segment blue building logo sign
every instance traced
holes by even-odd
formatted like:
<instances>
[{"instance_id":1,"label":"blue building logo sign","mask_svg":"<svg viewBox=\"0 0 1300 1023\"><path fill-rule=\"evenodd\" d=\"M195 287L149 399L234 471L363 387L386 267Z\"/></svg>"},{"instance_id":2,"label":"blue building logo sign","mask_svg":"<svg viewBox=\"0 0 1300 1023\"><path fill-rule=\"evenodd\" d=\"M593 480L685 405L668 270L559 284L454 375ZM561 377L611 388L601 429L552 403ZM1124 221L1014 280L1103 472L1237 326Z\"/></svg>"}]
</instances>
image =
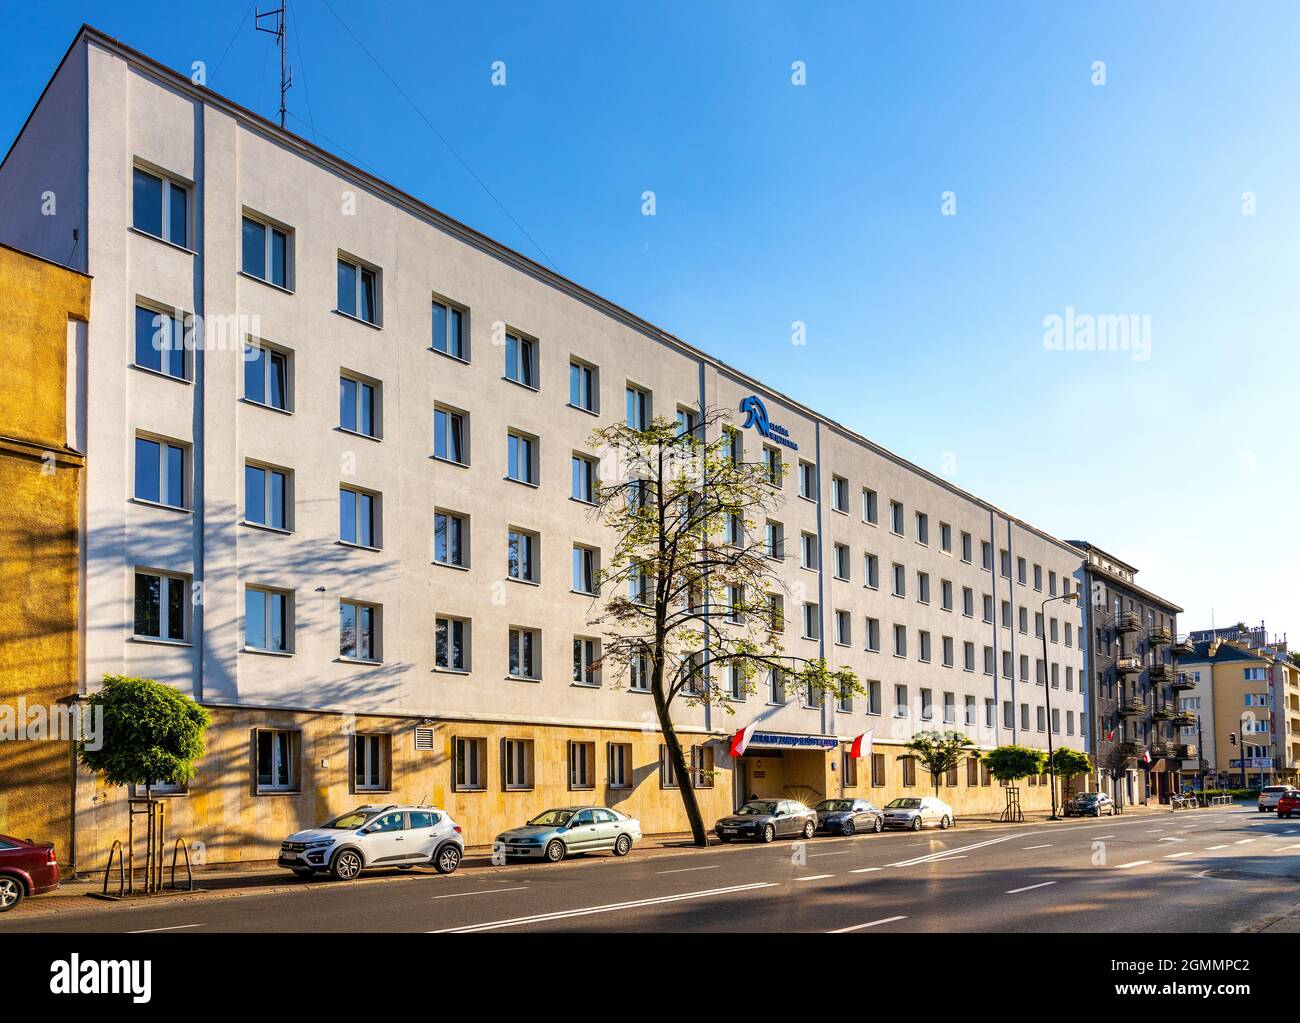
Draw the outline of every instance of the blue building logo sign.
<instances>
[{"instance_id":1,"label":"blue building logo sign","mask_svg":"<svg viewBox=\"0 0 1300 1023\"><path fill-rule=\"evenodd\" d=\"M791 440L785 427L770 421L763 401L757 395L750 395L740 402L740 411L746 414L744 428L754 428L765 438L794 450L798 450L798 444Z\"/></svg>"}]
</instances>

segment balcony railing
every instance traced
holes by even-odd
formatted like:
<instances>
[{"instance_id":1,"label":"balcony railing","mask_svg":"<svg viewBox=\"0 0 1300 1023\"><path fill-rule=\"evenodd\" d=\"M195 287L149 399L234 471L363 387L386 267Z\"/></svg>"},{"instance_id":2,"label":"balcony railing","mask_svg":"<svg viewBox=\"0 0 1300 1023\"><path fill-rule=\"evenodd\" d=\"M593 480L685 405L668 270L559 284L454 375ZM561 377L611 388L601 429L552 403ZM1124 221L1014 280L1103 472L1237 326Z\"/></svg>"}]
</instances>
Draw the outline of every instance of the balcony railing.
<instances>
[{"instance_id":1,"label":"balcony railing","mask_svg":"<svg viewBox=\"0 0 1300 1023\"><path fill-rule=\"evenodd\" d=\"M1167 664L1156 662L1148 666L1148 677L1153 682L1164 682L1170 679L1172 673Z\"/></svg>"},{"instance_id":2,"label":"balcony railing","mask_svg":"<svg viewBox=\"0 0 1300 1023\"><path fill-rule=\"evenodd\" d=\"M1173 636L1171 630L1166 627L1156 627L1149 630L1147 637L1149 645L1153 646L1157 646L1169 644L1173 641Z\"/></svg>"},{"instance_id":3,"label":"balcony railing","mask_svg":"<svg viewBox=\"0 0 1300 1023\"><path fill-rule=\"evenodd\" d=\"M1180 744L1176 746L1175 755L1178 759L1187 760L1197 760L1199 755L1198 747L1194 744Z\"/></svg>"},{"instance_id":4,"label":"balcony railing","mask_svg":"<svg viewBox=\"0 0 1300 1023\"><path fill-rule=\"evenodd\" d=\"M1171 689L1175 691L1185 691L1193 689L1196 684L1188 674L1180 672L1173 677L1170 682Z\"/></svg>"},{"instance_id":5,"label":"balcony railing","mask_svg":"<svg viewBox=\"0 0 1300 1023\"><path fill-rule=\"evenodd\" d=\"M1139 673L1142 669L1142 662L1140 658L1136 656L1122 656L1117 659L1116 668L1118 673L1123 674Z\"/></svg>"},{"instance_id":6,"label":"balcony railing","mask_svg":"<svg viewBox=\"0 0 1300 1023\"><path fill-rule=\"evenodd\" d=\"M1147 712L1147 708L1145 704L1142 700L1134 698L1128 698L1119 702L1118 711L1122 716L1142 716Z\"/></svg>"},{"instance_id":7,"label":"balcony railing","mask_svg":"<svg viewBox=\"0 0 1300 1023\"><path fill-rule=\"evenodd\" d=\"M1195 726L1198 722L1198 718L1195 713L1188 711L1180 711L1173 715L1172 720L1177 727L1186 727Z\"/></svg>"},{"instance_id":8,"label":"balcony railing","mask_svg":"<svg viewBox=\"0 0 1300 1023\"><path fill-rule=\"evenodd\" d=\"M1152 712L1152 719L1157 721L1172 720L1176 717L1178 712L1168 706L1156 707Z\"/></svg>"},{"instance_id":9,"label":"balcony railing","mask_svg":"<svg viewBox=\"0 0 1300 1023\"><path fill-rule=\"evenodd\" d=\"M1189 637L1185 635L1181 635L1176 638L1171 647L1171 653L1176 657L1190 656L1194 651L1194 647Z\"/></svg>"},{"instance_id":10,"label":"balcony railing","mask_svg":"<svg viewBox=\"0 0 1300 1023\"><path fill-rule=\"evenodd\" d=\"M1141 631L1143 627L1141 616L1136 612L1121 612L1116 618L1115 627L1116 632L1121 633L1128 633Z\"/></svg>"}]
</instances>

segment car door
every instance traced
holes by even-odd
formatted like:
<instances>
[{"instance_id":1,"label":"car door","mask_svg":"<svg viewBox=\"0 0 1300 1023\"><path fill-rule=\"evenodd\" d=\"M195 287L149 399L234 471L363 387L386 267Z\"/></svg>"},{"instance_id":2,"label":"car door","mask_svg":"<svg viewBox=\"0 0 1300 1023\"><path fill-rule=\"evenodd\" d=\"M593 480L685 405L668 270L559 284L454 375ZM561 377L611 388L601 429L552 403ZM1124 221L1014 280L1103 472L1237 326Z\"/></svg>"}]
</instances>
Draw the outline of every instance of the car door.
<instances>
[{"instance_id":1,"label":"car door","mask_svg":"<svg viewBox=\"0 0 1300 1023\"><path fill-rule=\"evenodd\" d=\"M362 840L367 866L393 865L410 861L408 835L405 811L392 811L383 814L366 826Z\"/></svg>"},{"instance_id":2,"label":"car door","mask_svg":"<svg viewBox=\"0 0 1300 1023\"><path fill-rule=\"evenodd\" d=\"M574 852L587 851L595 847L597 840L596 825L593 810L585 809L576 813L565 833L565 842L568 850Z\"/></svg>"},{"instance_id":3,"label":"car door","mask_svg":"<svg viewBox=\"0 0 1300 1023\"><path fill-rule=\"evenodd\" d=\"M410 847L406 850L410 855L411 862L426 862L430 860L442 836L440 826L441 816L432 810L420 810L408 812L408 832L407 841Z\"/></svg>"},{"instance_id":4,"label":"car door","mask_svg":"<svg viewBox=\"0 0 1300 1023\"><path fill-rule=\"evenodd\" d=\"M869 810L869 804L861 800L855 800L853 804L853 817L855 829L860 831L865 829L869 830L873 825L872 815Z\"/></svg>"},{"instance_id":5,"label":"car door","mask_svg":"<svg viewBox=\"0 0 1300 1023\"><path fill-rule=\"evenodd\" d=\"M603 850L612 850L620 830L618 826L618 819L609 809L597 808L593 811L595 822L595 848Z\"/></svg>"},{"instance_id":6,"label":"car door","mask_svg":"<svg viewBox=\"0 0 1300 1023\"><path fill-rule=\"evenodd\" d=\"M803 819L798 813L796 804L790 801L782 801L780 805L783 812L778 824L778 832L786 836L796 835L802 831Z\"/></svg>"}]
</instances>

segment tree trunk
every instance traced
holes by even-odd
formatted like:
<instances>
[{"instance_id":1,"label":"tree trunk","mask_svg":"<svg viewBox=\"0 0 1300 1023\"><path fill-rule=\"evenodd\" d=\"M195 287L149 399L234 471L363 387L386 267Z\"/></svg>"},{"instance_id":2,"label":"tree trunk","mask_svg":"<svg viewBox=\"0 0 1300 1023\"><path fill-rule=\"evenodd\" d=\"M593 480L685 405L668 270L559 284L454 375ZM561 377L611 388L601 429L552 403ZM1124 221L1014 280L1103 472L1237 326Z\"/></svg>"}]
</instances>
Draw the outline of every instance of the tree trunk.
<instances>
[{"instance_id":1,"label":"tree trunk","mask_svg":"<svg viewBox=\"0 0 1300 1023\"><path fill-rule=\"evenodd\" d=\"M700 811L689 769L667 705L662 696L662 679L654 688L653 696L668 757L678 783L678 787L690 826L693 842L698 847L708 846L707 832Z\"/></svg>"}]
</instances>

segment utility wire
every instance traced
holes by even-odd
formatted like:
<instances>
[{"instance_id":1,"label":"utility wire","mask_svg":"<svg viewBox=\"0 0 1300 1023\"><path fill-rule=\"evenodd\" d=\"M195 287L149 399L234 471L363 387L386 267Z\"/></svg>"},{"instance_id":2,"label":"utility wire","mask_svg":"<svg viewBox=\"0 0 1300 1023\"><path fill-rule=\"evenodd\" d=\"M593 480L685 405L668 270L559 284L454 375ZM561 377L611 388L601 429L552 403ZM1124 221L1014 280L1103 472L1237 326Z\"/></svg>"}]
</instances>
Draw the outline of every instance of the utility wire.
<instances>
[{"instance_id":1,"label":"utility wire","mask_svg":"<svg viewBox=\"0 0 1300 1023\"><path fill-rule=\"evenodd\" d=\"M298 57L298 67L303 86L303 90L307 108L307 120L314 137L317 133L310 98L310 94L305 71L305 61L299 32L294 32L291 36L297 49ZM286 31L287 33L288 0L284 0L286 11Z\"/></svg>"},{"instance_id":2,"label":"utility wire","mask_svg":"<svg viewBox=\"0 0 1300 1023\"><path fill-rule=\"evenodd\" d=\"M216 66L210 75L214 78L229 53L235 41L242 31L249 16L256 8L256 0L245 12L235 32L232 36Z\"/></svg>"},{"instance_id":3,"label":"utility wire","mask_svg":"<svg viewBox=\"0 0 1300 1023\"><path fill-rule=\"evenodd\" d=\"M506 208L488 186L473 170L466 161L435 126L374 55L343 20L327 0L320 0L359 47L446 148L496 205L536 249L555 272L559 273L558 268L541 246Z\"/></svg>"}]
</instances>

